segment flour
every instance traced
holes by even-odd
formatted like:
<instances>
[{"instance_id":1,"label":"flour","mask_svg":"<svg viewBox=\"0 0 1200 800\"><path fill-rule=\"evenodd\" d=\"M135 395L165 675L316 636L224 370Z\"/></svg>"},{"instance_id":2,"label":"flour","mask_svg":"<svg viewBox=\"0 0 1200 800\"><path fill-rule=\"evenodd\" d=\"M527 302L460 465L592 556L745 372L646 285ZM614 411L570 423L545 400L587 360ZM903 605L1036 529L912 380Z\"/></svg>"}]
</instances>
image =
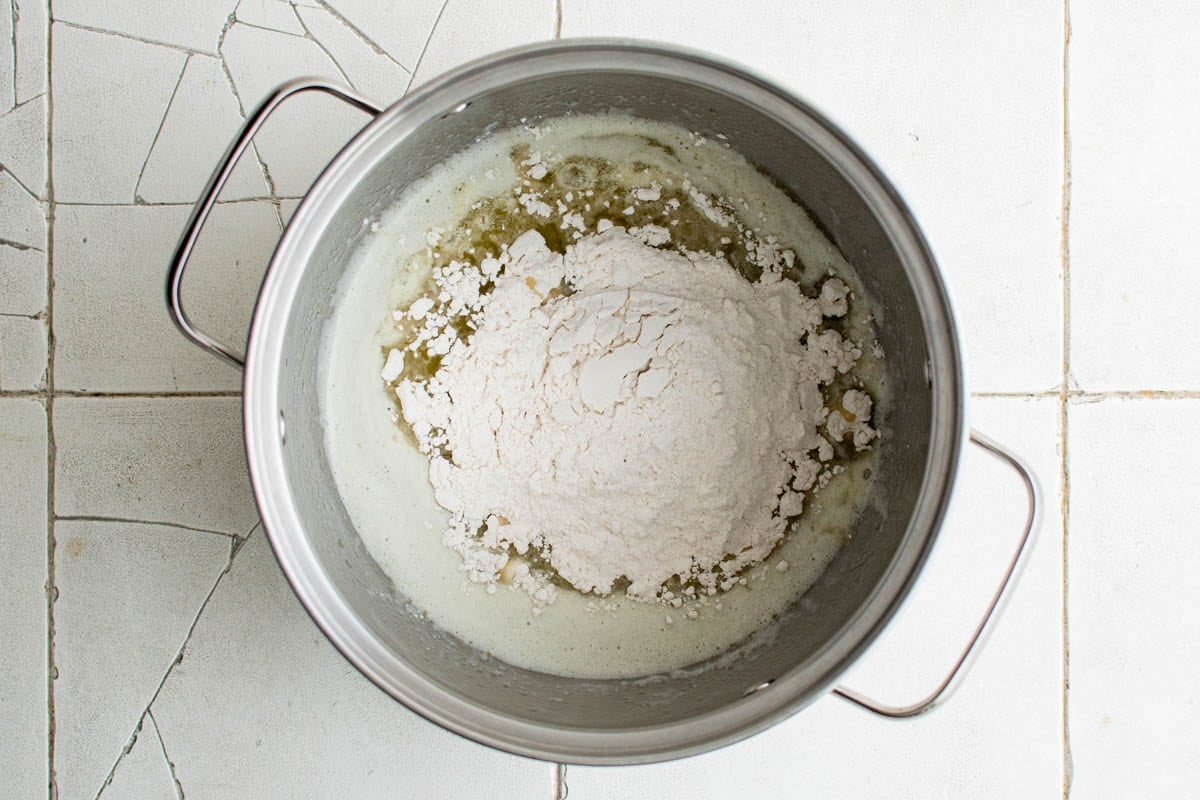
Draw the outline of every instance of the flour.
<instances>
[{"instance_id":1,"label":"flour","mask_svg":"<svg viewBox=\"0 0 1200 800\"><path fill-rule=\"evenodd\" d=\"M607 221L556 255L536 231L524 233L498 255L474 264L456 261L434 270L435 297L416 300L405 313L418 330L407 351L443 356L433 376L395 383L402 414L430 462L429 476L438 502L452 514L442 540L460 554L471 581L512 584L541 604L553 602L557 592L540 560L577 590L606 596L622 582L630 599L681 605L684 597L709 596L746 582L742 571L768 557L804 506L807 493L833 474L831 441L849 435L860 450L873 440L870 397L859 390L846 390L832 413L824 395L827 384L853 368L862 350L823 323L846 313L848 286L837 278L827 279L814 299L780 274L794 256L769 238L756 243L763 275L750 283L719 256L662 250L670 231L651 225L628 230ZM381 376L390 383L400 374L406 353L391 349ZM474 329L463 338L450 323L468 314ZM544 176L542 156L536 152L523 165ZM658 200L660 186L637 189L640 200ZM522 205L541 203L532 192Z\"/></svg>"},{"instance_id":2,"label":"flour","mask_svg":"<svg viewBox=\"0 0 1200 800\"><path fill-rule=\"evenodd\" d=\"M437 629L503 663L553 675L602 679L639 678L673 671L686 676L745 657L771 636L771 622L798 604L850 538L874 535L864 511L876 503L886 450L876 438L859 452L849 429L836 444L828 427L859 422L851 389L873 401L870 427L884 427L895 402L874 327L881 313L847 260L788 194L717 135L705 143L684 128L615 114L557 118L496 131L402 191L394 206L363 224L374 232L355 253L322 338L321 424L339 497L365 548L392 582L401 613L418 613ZM670 252L711 252L736 267L740 291L767 298L796 282L819 303L823 318L817 337L831 327L863 351L850 371L804 395L794 388L771 413L791 406L828 408L817 449L795 465L787 494L761 493L784 516L802 510L764 561L743 568L728 591L674 582L650 603L629 597L621 580L608 595L586 594L553 577L548 556L533 539L523 557L501 544L514 522L494 511L493 546L439 503L430 479L444 449L425 440L440 433L428 416L423 453L394 391L405 380L427 389L431 377L447 378L451 364L495 336L488 319L500 309L504 276L532 277L544 304L522 280L513 287L539 304L530 314L555 314L560 302L600 291L597 285L562 297L571 244L586 250L601 232L618 230ZM614 519L630 516L631 497L648 500L661 516L671 492L681 516L722 491L734 498L743 483L718 445L733 435L723 430L745 415L730 402L738 388L724 381L728 418L700 433L691 463L668 468L668 455L643 453L629 474L619 496L598 496L593 510L615 535ZM624 425L619 415L657 399L686 396L679 379L686 351L669 349L664 359L650 330L644 344L661 361L621 390L607 415L581 404L580 417ZM517 495L536 498L539 514L556 502L539 461L525 472L496 470ZM845 347L810 335L804 340L814 362L842 359ZM681 291L659 292L674 302L708 298L711 289L690 281ZM504 401L502 431L530 424L513 402ZM536 227L557 256L546 257L532 237L516 247L520 233ZM458 551L443 544L443 533L469 530ZM786 475L775 463L779 449L767 449L770 480ZM708 529L706 520L690 529L700 540ZM506 561L488 577L487 559ZM662 417L701 404L690 399ZM463 568L482 563L476 580ZM744 344L761 335L738 330ZM487 268L499 281L478 277ZM735 306L751 308L740 293ZM689 529L669 521L680 536Z\"/></svg>"}]
</instances>

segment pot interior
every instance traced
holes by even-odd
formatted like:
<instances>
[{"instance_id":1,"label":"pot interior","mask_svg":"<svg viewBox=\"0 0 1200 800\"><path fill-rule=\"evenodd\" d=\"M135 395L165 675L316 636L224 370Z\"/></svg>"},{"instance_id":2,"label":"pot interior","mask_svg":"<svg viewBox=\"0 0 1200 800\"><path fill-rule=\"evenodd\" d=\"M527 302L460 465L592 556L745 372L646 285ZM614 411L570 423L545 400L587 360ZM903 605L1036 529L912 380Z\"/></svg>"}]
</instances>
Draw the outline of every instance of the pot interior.
<instances>
[{"instance_id":1,"label":"pot interior","mask_svg":"<svg viewBox=\"0 0 1200 800\"><path fill-rule=\"evenodd\" d=\"M305 604L336 645L380 686L425 715L471 738L527 755L590 763L647 761L697 752L751 733L819 696L877 632L906 591L940 523L961 437L961 386L954 330L935 266L902 206L866 160L817 114L757 80L705 59L628 45L596 44L538 47L462 70L386 111L340 155L306 199L278 250L252 335L247 397L252 466L265 521L281 562ZM883 312L876 328L887 357L893 402L886 416L879 480L881 500L860 518L851 538L813 587L775 623L757 635L760 647L731 662L636 680L575 680L516 668L479 652L415 614L363 547L342 505L323 449L319 360L322 331L337 302L337 285L352 254L368 232L362 221L380 216L413 181L490 130L560 115L614 110L674 123L709 136L719 134L802 203L852 264ZM274 432L280 415L286 420L286 440Z\"/></svg>"}]
</instances>

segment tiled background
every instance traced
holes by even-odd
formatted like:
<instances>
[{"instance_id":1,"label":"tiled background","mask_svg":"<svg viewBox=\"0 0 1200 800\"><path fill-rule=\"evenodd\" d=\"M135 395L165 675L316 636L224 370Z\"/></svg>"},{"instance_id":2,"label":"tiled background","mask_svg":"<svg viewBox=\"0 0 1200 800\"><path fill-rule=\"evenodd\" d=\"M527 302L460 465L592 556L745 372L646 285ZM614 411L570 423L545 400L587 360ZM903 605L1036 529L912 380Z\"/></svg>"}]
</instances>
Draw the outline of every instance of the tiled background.
<instances>
[{"instance_id":1,"label":"tiled background","mask_svg":"<svg viewBox=\"0 0 1200 800\"><path fill-rule=\"evenodd\" d=\"M733 797L902 798L1189 797L1200 778L1197 478L1200 474L1200 339L1194 331L1200 288L1197 248L1200 118L1200 12L1189 2L896 3L540 0L105 0L11 0L0 16L0 692L0 797L126 800L183 798L408 797L587 798ZM905 724L877 720L831 696L765 734L707 756L660 766L603 770L542 764L492 752L431 727L369 685L325 642L284 583L258 525L241 455L238 372L187 345L169 324L161 299L165 267L190 205L245 113L276 83L299 74L325 74L385 103L432 75L492 49L558 36L623 35L666 40L722 53L791 86L829 113L875 156L911 203L951 283L969 356L972 423L1024 454L1041 475L1047 502L1040 536L1015 599L964 688L939 712ZM187 286L199 322L227 339L241 338L264 262L311 178L364 119L327 99L302 97L271 122L221 198ZM986 599L1021 519L1021 492L1012 477L982 455L970 453L936 558L902 616L846 682L902 700L935 681Z\"/></svg>"}]
</instances>

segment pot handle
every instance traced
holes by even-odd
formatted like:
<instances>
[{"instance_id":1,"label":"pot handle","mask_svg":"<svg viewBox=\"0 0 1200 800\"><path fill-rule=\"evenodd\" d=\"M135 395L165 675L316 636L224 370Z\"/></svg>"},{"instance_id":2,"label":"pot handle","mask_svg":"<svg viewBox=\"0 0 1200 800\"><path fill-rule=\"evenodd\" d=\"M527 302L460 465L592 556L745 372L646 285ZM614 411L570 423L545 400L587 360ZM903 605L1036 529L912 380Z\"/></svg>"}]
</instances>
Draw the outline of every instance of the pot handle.
<instances>
[{"instance_id":1,"label":"pot handle","mask_svg":"<svg viewBox=\"0 0 1200 800\"><path fill-rule=\"evenodd\" d=\"M381 113L381 109L352 90L320 78L299 78L283 84L270 94L248 118L226 151L203 191L193 211L171 262L167 279L167 303L172 319L183 335L195 344L239 367L244 366L244 359L231 348L196 327L191 321L184 308L181 291L184 273L202 229L216 202L217 197L253 138L272 113L285 101L295 95L311 91L320 91L333 96L374 116Z\"/></svg>"},{"instance_id":2,"label":"pot handle","mask_svg":"<svg viewBox=\"0 0 1200 800\"><path fill-rule=\"evenodd\" d=\"M938 707L958 688L991 631L1002 607L1007 601L1017 574L1022 567L1041 511L1040 494L1036 478L1031 469L1016 455L980 432L972 430L969 437L971 442L1002 461L1016 471L1025 488L1028 498L1028 511L1021 538L1001 582L981 620L951 670L934 691L922 699L909 705L895 706L879 702L845 686L835 687L833 693L875 714L895 719L916 717Z\"/></svg>"}]
</instances>

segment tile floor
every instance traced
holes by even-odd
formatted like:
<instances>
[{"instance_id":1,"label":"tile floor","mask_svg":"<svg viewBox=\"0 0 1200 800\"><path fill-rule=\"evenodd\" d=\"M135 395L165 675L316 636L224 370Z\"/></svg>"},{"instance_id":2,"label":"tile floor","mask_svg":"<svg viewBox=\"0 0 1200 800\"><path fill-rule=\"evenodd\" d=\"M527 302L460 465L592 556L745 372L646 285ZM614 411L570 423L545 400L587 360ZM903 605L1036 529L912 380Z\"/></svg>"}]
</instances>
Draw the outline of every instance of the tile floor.
<instances>
[{"instance_id":1,"label":"tile floor","mask_svg":"<svg viewBox=\"0 0 1200 800\"><path fill-rule=\"evenodd\" d=\"M1193 483L1200 474L1200 339L1190 334L1200 285L1196 247L1200 72L1200 13L1192 2L1035 2L996 4L561 0L410 0L399 7L384 0L51 0L14 0L0 14L0 492L0 797L126 800L169 798L417 797L586 798L628 797L1106 798L1186 796L1200 777L1200 686L1194 671L1200 643L1200 541ZM300 610L259 529L242 462L238 372L187 345L173 330L161 302L165 264L199 189L245 113L276 83L299 74L327 75L385 103L427 78L486 51L556 36L620 35L667 40L732 57L799 91L841 123L892 175L934 245L954 294L968 352L972 423L1025 455L1041 476L1047 502L1040 535L1017 595L963 690L940 712L904 724L878 721L831 696L761 736L706 756L649 768L562 768L499 754L440 731L389 700L351 669ZM274 241L316 172L364 120L327 100L303 97L270 123L226 189L190 276L197 319L225 339L243 337L255 288ZM1020 488L988 458L969 455L939 551L902 616L845 681L891 697L910 697L935 678L986 597L1019 521Z\"/></svg>"}]
</instances>

